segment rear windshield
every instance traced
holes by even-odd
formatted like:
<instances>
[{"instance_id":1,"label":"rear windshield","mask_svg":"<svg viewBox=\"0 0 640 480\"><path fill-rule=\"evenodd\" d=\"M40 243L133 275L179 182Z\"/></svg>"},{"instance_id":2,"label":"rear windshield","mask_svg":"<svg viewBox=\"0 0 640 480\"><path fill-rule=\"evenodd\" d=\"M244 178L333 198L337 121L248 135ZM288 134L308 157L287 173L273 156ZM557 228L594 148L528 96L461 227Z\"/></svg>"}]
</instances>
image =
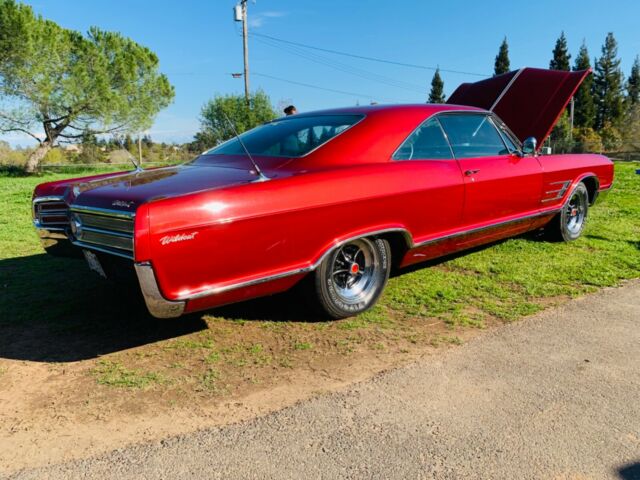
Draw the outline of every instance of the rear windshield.
<instances>
[{"instance_id":1,"label":"rear windshield","mask_svg":"<svg viewBox=\"0 0 640 480\"><path fill-rule=\"evenodd\" d=\"M253 155L279 157L301 157L312 151L347 129L362 119L363 115L333 115L299 116L294 115L273 121L244 133L240 136L248 151ZM203 155L245 155L244 150L237 139L234 138L208 151Z\"/></svg>"}]
</instances>

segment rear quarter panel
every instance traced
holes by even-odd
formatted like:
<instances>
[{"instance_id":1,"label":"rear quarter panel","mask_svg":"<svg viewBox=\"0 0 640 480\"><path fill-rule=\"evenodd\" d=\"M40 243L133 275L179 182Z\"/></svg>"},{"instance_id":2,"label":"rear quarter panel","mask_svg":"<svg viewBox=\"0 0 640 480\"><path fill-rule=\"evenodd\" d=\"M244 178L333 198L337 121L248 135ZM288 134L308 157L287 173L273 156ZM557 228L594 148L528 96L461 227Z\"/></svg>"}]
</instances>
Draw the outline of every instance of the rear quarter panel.
<instances>
[{"instance_id":1,"label":"rear quarter panel","mask_svg":"<svg viewBox=\"0 0 640 480\"><path fill-rule=\"evenodd\" d=\"M221 287L310 266L338 241L375 230L392 229L406 229L411 235L418 236L449 228L460 220L464 191L458 166L453 162L439 162L433 165L423 162L394 162L328 170L153 202L147 204L148 228L149 233L147 247L136 250L136 261L152 261L162 293L169 299L176 299L214 287Z\"/></svg>"}]
</instances>

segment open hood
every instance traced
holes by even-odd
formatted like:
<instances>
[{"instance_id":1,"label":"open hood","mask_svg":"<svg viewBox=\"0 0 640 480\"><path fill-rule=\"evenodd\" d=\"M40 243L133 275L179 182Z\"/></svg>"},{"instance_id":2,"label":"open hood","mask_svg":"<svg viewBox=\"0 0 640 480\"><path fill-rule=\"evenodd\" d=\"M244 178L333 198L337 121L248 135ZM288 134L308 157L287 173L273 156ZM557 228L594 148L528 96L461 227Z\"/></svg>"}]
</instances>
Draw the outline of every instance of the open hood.
<instances>
[{"instance_id":1,"label":"open hood","mask_svg":"<svg viewBox=\"0 0 640 480\"><path fill-rule=\"evenodd\" d=\"M592 70L586 70L573 72L532 68L523 68L519 70L510 72L477 82L461 84L447 100L447 104L466 105L485 109L493 112L501 118L522 143L526 137L536 137L539 149L548 136L572 97L584 79Z\"/></svg>"}]
</instances>

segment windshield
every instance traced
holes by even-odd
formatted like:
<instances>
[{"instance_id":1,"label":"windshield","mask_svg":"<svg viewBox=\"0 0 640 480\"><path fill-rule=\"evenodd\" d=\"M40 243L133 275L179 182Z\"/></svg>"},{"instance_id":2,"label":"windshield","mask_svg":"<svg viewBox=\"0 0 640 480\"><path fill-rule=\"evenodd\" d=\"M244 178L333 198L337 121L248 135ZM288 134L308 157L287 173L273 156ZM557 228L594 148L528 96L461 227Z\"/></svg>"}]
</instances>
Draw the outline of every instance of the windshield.
<instances>
[{"instance_id":1,"label":"windshield","mask_svg":"<svg viewBox=\"0 0 640 480\"><path fill-rule=\"evenodd\" d=\"M289 157L301 157L312 151L358 122L364 116L360 115L319 115L315 116L293 116L282 118L258 127L242 134L240 137L251 154L256 156ZM244 155L245 153L237 138L234 138L204 153L204 155Z\"/></svg>"}]
</instances>

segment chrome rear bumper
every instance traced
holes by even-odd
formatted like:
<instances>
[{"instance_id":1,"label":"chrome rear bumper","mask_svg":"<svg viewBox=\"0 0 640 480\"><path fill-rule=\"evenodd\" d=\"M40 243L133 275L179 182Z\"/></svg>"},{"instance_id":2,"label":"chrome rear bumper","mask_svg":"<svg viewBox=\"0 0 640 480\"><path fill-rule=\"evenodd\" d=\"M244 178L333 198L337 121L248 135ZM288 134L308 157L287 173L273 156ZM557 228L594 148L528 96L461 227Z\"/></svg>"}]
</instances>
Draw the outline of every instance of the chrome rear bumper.
<instances>
[{"instance_id":1,"label":"chrome rear bumper","mask_svg":"<svg viewBox=\"0 0 640 480\"><path fill-rule=\"evenodd\" d=\"M160 292L153 268L150 262L141 262L135 264L135 269L144 298L149 311L155 318L173 318L181 316L185 309L186 301L173 301L165 299Z\"/></svg>"}]
</instances>

